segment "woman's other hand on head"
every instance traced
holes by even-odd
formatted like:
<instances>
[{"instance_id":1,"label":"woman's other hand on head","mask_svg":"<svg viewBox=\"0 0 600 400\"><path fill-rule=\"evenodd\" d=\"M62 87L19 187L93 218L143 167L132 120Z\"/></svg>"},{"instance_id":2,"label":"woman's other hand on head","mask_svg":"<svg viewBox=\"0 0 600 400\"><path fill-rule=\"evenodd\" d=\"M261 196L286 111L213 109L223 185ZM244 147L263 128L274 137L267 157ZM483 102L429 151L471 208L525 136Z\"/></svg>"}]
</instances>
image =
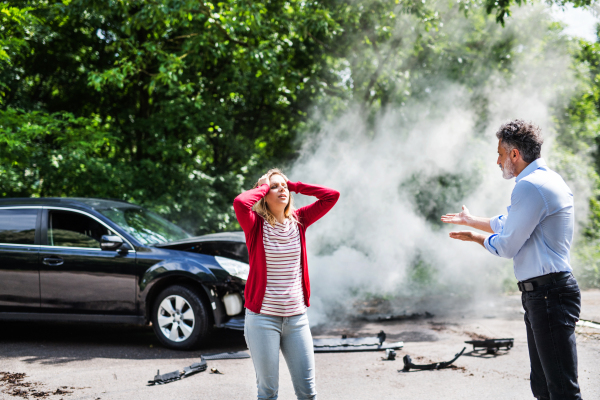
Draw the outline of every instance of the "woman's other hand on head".
<instances>
[{"instance_id":1,"label":"woman's other hand on head","mask_svg":"<svg viewBox=\"0 0 600 400\"><path fill-rule=\"evenodd\" d=\"M259 187L264 184L270 185L270 183L269 178L267 174L266 174L262 176L261 177L258 181L257 186Z\"/></svg>"}]
</instances>

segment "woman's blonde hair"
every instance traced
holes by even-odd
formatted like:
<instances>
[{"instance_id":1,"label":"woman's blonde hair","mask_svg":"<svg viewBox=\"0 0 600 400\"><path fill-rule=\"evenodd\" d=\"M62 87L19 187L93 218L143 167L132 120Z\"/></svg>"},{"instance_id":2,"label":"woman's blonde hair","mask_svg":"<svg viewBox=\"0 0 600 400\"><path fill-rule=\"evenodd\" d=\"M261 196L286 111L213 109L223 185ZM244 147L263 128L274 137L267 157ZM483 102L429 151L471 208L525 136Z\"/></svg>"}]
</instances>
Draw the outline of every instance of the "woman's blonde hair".
<instances>
[{"instance_id":1,"label":"woman's blonde hair","mask_svg":"<svg viewBox=\"0 0 600 400\"><path fill-rule=\"evenodd\" d=\"M254 204L253 209L256 212L261 216L272 226L278 221L269 208L264 196L258 202ZM288 218L298 223L299 223L294 213L295 209L293 203L293 197L291 193L289 193L289 199L288 203L285 208L284 213L285 218ZM287 183L288 179L281 170L275 168L269 170L266 174L269 179L274 175L281 175ZM254 188L258 187L258 181L254 187Z\"/></svg>"}]
</instances>

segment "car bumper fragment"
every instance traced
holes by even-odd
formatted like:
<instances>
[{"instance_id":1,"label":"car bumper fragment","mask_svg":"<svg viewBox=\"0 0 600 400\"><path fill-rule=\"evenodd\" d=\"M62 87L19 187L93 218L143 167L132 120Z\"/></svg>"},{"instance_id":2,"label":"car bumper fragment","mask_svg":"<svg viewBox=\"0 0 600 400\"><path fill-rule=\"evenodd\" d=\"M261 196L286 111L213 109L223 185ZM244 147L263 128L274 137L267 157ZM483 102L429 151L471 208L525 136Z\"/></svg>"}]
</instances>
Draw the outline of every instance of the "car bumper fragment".
<instances>
[{"instance_id":1,"label":"car bumper fragment","mask_svg":"<svg viewBox=\"0 0 600 400\"><path fill-rule=\"evenodd\" d=\"M335 338L317 339L313 340L314 353L341 352L381 351L391 349L401 349L403 346L403 342L399 342L389 343L385 342L386 334L382 331L375 337L348 338L344 336L340 339Z\"/></svg>"},{"instance_id":2,"label":"car bumper fragment","mask_svg":"<svg viewBox=\"0 0 600 400\"><path fill-rule=\"evenodd\" d=\"M161 375L159 370L152 381L148 381L148 386L165 384L185 378L197 373L207 370L207 364L205 359L201 356L201 361L184 368L182 373L178 370L168 373Z\"/></svg>"},{"instance_id":3,"label":"car bumper fragment","mask_svg":"<svg viewBox=\"0 0 600 400\"><path fill-rule=\"evenodd\" d=\"M410 356L406 354L403 358L404 365L403 372L407 372L411 369L422 370L437 370L446 368L450 367L452 363L456 361L464 352L467 348L465 347L458 353L457 353L453 359L449 361L422 365L413 364Z\"/></svg>"}]
</instances>

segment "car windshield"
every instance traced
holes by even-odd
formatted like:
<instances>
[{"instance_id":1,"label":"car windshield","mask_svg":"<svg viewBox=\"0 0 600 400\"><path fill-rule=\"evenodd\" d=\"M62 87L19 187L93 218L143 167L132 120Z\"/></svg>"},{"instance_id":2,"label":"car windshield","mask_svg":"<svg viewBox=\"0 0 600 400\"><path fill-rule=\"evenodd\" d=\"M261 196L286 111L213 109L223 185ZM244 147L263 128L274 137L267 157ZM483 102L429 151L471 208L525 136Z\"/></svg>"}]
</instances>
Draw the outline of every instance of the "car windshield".
<instances>
[{"instance_id":1,"label":"car windshield","mask_svg":"<svg viewBox=\"0 0 600 400\"><path fill-rule=\"evenodd\" d=\"M191 237L191 235L176 225L151 212L141 208L126 207L122 208L110 207L96 210L111 220L133 236L143 244L150 245L174 241Z\"/></svg>"}]
</instances>

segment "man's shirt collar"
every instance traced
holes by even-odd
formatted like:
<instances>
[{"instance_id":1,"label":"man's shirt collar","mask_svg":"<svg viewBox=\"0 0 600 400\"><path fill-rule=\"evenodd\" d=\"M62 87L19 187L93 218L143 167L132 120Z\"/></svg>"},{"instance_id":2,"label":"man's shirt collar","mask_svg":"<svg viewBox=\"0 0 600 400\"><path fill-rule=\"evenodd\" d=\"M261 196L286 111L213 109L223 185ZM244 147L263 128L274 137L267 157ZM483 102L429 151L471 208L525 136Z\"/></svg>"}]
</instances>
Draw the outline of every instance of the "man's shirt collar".
<instances>
[{"instance_id":1,"label":"man's shirt collar","mask_svg":"<svg viewBox=\"0 0 600 400\"><path fill-rule=\"evenodd\" d=\"M546 170L547 168L546 162L545 162L543 158L540 157L529 164L516 178L516 183L520 182L519 181L533 172L538 169L542 169Z\"/></svg>"}]
</instances>

